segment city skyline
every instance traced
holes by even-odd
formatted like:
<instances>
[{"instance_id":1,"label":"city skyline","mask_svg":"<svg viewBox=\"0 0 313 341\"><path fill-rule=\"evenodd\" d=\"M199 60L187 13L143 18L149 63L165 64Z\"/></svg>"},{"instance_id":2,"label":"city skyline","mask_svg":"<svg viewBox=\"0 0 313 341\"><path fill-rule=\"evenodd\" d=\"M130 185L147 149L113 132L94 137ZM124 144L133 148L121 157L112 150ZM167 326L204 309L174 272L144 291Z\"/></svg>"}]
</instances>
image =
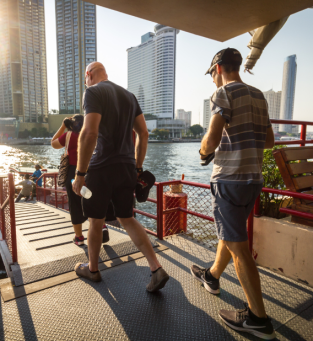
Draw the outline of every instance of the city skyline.
<instances>
[{"instance_id":1,"label":"city skyline","mask_svg":"<svg viewBox=\"0 0 313 341\"><path fill-rule=\"evenodd\" d=\"M313 109L313 105L309 100L310 79L313 75L313 70L305 66L311 64L308 51L313 50L313 46L309 46L305 43L310 37L310 32L313 28L312 16L313 12L310 8L291 16L283 28L273 40L265 49L260 59L254 69L254 76L241 72L243 81L264 91L271 88L276 89L281 89L282 69L281 65L287 55L297 54L299 66L297 76L297 86L295 97L294 119L310 120L310 116ZM184 32L180 32L178 39L177 52L176 83L176 107L189 108L193 113L201 111L201 123L203 119L203 99L210 97L215 90L215 86L209 76L204 76L214 54L221 49L229 46L238 48L244 59L249 52L246 46L250 38L248 33L222 43ZM125 51L128 47L138 45L138 37L144 32L148 32L154 23L117 12L101 7L97 7L98 55L98 60L104 63L109 75L109 79L122 86L127 87L127 55ZM54 2L46 1L46 10L47 41L51 42L47 46L49 93L49 103L51 109L57 109L58 98L56 93L57 81L57 66L55 60L56 53L55 32ZM198 115L193 115L192 124L199 123ZM119 24L122 21L127 30L123 29Z\"/></svg>"},{"instance_id":2,"label":"city skyline","mask_svg":"<svg viewBox=\"0 0 313 341\"><path fill-rule=\"evenodd\" d=\"M154 32L148 32L141 36L141 44L127 49L127 89L135 95L143 112L146 114L154 115L160 118L174 118L175 104L175 88L176 66L176 35L180 32L174 28L158 24L154 26Z\"/></svg>"},{"instance_id":3,"label":"city skyline","mask_svg":"<svg viewBox=\"0 0 313 341\"><path fill-rule=\"evenodd\" d=\"M44 0L38 0L26 2L22 2L18 0L2 0L0 3L0 37L2 45L0 51L0 114L15 116L20 122L34 122L43 121L43 117L48 114L48 100L47 77L45 26Z\"/></svg>"},{"instance_id":4,"label":"city skyline","mask_svg":"<svg viewBox=\"0 0 313 341\"><path fill-rule=\"evenodd\" d=\"M85 69L87 65L97 59L96 24L96 6L87 2L80 0L55 0L57 49L58 71L59 105L59 112L64 114L83 113L82 106L82 98L85 87Z\"/></svg>"}]
</instances>

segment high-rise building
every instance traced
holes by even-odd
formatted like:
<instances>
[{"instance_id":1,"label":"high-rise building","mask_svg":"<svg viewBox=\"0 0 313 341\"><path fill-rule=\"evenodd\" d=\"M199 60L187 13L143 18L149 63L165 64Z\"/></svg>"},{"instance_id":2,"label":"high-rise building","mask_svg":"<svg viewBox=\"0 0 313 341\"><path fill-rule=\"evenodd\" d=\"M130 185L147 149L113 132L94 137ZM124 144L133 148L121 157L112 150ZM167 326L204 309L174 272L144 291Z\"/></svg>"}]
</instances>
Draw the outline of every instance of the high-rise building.
<instances>
[{"instance_id":1,"label":"high-rise building","mask_svg":"<svg viewBox=\"0 0 313 341\"><path fill-rule=\"evenodd\" d=\"M156 115L159 118L174 118L175 104L175 86L176 52L176 37L179 32L179 30L163 25L157 24L154 28L155 33L150 32L142 36L140 45L127 49L128 55L128 90L136 96L143 112L143 113Z\"/></svg>"},{"instance_id":2,"label":"high-rise building","mask_svg":"<svg viewBox=\"0 0 313 341\"><path fill-rule=\"evenodd\" d=\"M42 121L43 117L48 114L47 74L46 57L44 0L34 0L30 1L14 0L0 0L0 39L1 43L0 54L0 114L4 114L10 116L15 116L19 121L30 122L35 122Z\"/></svg>"},{"instance_id":3,"label":"high-rise building","mask_svg":"<svg viewBox=\"0 0 313 341\"><path fill-rule=\"evenodd\" d=\"M211 109L210 105L211 99L209 98L204 100L203 115L203 124L204 132L206 132L208 128L210 122L211 116Z\"/></svg>"},{"instance_id":4,"label":"high-rise building","mask_svg":"<svg viewBox=\"0 0 313 341\"><path fill-rule=\"evenodd\" d=\"M263 94L266 100L267 100L268 106L269 117L272 119L278 119L280 118L281 98L281 91L276 92L271 89L271 90L263 92ZM274 132L278 132L279 130L279 124L272 124L272 125Z\"/></svg>"},{"instance_id":5,"label":"high-rise building","mask_svg":"<svg viewBox=\"0 0 313 341\"><path fill-rule=\"evenodd\" d=\"M295 94L296 80L297 66L296 55L292 55L287 57L284 63L283 72L282 93L281 98L281 102L280 119L287 120L293 120L294 100ZM292 125L282 124L281 123L279 131L284 131L288 133L292 133Z\"/></svg>"},{"instance_id":6,"label":"high-rise building","mask_svg":"<svg viewBox=\"0 0 313 341\"><path fill-rule=\"evenodd\" d=\"M184 121L186 125L186 129L190 128L191 124L191 120L192 112L190 111L186 111L183 109L177 109L176 111L175 118L178 119L182 120Z\"/></svg>"},{"instance_id":7,"label":"high-rise building","mask_svg":"<svg viewBox=\"0 0 313 341\"><path fill-rule=\"evenodd\" d=\"M57 49L58 61L58 73L59 95L59 111L66 114L77 113L82 113L82 96L84 91L85 75L86 66L97 59L96 28L96 5L80 0L55 0L56 18Z\"/></svg>"}]
</instances>

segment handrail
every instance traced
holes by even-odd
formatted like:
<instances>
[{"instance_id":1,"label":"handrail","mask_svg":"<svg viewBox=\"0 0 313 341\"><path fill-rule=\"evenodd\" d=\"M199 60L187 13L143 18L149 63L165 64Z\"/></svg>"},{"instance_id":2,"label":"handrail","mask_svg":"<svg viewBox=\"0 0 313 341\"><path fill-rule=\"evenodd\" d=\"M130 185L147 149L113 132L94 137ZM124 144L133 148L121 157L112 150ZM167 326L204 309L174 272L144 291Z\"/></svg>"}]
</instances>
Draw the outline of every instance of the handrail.
<instances>
[{"instance_id":1,"label":"handrail","mask_svg":"<svg viewBox=\"0 0 313 341\"><path fill-rule=\"evenodd\" d=\"M15 193L14 178L12 173L7 174L8 183L6 187L7 189L7 198L4 198L4 185L3 181L4 177L0 177L0 217L1 215L0 221L2 237L2 240L5 240L10 250L12 257L13 262L17 262L18 257L17 256L16 228L15 215L15 203L14 201L15 197ZM8 244L6 231L7 229L7 223L10 230L9 238L11 243ZM5 214L8 204L9 206L8 210L8 215ZM9 245L11 244L11 250Z\"/></svg>"}]
</instances>

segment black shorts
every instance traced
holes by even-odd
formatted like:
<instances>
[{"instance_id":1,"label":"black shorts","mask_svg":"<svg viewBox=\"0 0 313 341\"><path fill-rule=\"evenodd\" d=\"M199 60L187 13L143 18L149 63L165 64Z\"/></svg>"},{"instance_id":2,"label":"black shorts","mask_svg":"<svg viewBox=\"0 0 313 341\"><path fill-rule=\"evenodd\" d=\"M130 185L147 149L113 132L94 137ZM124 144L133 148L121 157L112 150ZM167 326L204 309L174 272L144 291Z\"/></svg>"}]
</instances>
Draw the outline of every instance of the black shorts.
<instances>
[{"instance_id":1,"label":"black shorts","mask_svg":"<svg viewBox=\"0 0 313 341\"><path fill-rule=\"evenodd\" d=\"M88 171L85 179L87 188L91 190L92 194L91 198L82 200L84 216L89 218L102 219L106 217L108 207L110 200L112 201L116 217L121 218L129 218L133 216L134 191L137 183L137 173L134 164L124 163L119 163L96 169L92 169Z\"/></svg>"}]
</instances>

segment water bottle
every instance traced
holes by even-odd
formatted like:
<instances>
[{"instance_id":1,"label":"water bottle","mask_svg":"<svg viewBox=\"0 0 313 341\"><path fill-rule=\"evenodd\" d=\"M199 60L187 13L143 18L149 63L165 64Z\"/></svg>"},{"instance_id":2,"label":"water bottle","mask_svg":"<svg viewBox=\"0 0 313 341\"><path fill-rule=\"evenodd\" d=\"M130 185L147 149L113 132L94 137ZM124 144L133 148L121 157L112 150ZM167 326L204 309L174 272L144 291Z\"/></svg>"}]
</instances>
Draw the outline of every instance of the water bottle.
<instances>
[{"instance_id":1,"label":"water bottle","mask_svg":"<svg viewBox=\"0 0 313 341\"><path fill-rule=\"evenodd\" d=\"M92 193L86 186L82 186L80 193L85 199L89 199L92 195ZM73 183L74 179L73 180L72 178L71 183Z\"/></svg>"}]
</instances>

